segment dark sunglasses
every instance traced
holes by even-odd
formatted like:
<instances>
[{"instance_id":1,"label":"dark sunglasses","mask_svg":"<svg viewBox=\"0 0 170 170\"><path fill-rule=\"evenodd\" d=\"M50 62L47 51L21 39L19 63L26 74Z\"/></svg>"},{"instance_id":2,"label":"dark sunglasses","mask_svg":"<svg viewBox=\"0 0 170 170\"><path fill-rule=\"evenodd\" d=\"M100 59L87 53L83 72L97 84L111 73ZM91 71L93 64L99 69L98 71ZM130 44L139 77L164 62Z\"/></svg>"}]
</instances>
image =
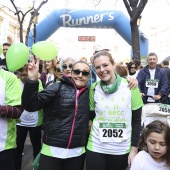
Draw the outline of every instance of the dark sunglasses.
<instances>
[{"instance_id":1,"label":"dark sunglasses","mask_svg":"<svg viewBox=\"0 0 170 170\"><path fill-rule=\"evenodd\" d=\"M60 72L61 71L60 68L56 68L57 72Z\"/></svg>"},{"instance_id":2,"label":"dark sunglasses","mask_svg":"<svg viewBox=\"0 0 170 170\"><path fill-rule=\"evenodd\" d=\"M72 70L74 75L80 75L78 74L82 73L82 76L88 76L89 74L89 72L85 71L76 70Z\"/></svg>"},{"instance_id":3,"label":"dark sunglasses","mask_svg":"<svg viewBox=\"0 0 170 170\"><path fill-rule=\"evenodd\" d=\"M135 69L137 68L135 67L130 67Z\"/></svg>"},{"instance_id":4,"label":"dark sunglasses","mask_svg":"<svg viewBox=\"0 0 170 170\"><path fill-rule=\"evenodd\" d=\"M62 67L63 69L67 69L69 67L71 69L73 65L74 64L70 64L67 66L68 65L63 65Z\"/></svg>"}]
</instances>

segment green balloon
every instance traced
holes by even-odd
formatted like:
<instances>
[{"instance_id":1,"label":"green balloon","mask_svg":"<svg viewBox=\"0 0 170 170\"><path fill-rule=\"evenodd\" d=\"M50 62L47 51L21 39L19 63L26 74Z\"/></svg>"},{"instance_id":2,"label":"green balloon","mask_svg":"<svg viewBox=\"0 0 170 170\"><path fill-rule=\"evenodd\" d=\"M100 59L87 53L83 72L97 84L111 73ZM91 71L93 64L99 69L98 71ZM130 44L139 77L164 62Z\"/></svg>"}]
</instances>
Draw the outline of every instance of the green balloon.
<instances>
[{"instance_id":1,"label":"green balloon","mask_svg":"<svg viewBox=\"0 0 170 170\"><path fill-rule=\"evenodd\" d=\"M3 50L3 48L1 44L0 46L0 56L2 54Z\"/></svg>"},{"instance_id":2,"label":"green balloon","mask_svg":"<svg viewBox=\"0 0 170 170\"><path fill-rule=\"evenodd\" d=\"M22 67L27 63L29 56L29 52L28 48L25 44L21 43L14 43L16 44L12 44L9 48L6 54L6 58L7 66L10 71L15 71Z\"/></svg>"},{"instance_id":3,"label":"green balloon","mask_svg":"<svg viewBox=\"0 0 170 170\"><path fill-rule=\"evenodd\" d=\"M40 57L41 60L50 60L54 59L57 55L58 53L56 45L50 42L45 41L41 41L36 43L32 46L32 51L35 56Z\"/></svg>"}]
</instances>

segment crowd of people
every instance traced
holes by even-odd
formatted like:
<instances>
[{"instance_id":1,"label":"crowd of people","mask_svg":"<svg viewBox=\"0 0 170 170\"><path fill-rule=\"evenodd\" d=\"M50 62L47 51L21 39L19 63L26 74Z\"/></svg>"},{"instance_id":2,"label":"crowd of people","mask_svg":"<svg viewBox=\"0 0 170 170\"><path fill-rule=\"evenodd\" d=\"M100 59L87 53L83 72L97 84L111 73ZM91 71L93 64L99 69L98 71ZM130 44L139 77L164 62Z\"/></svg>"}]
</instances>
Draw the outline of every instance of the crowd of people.
<instances>
[{"instance_id":1,"label":"crowd of people","mask_svg":"<svg viewBox=\"0 0 170 170\"><path fill-rule=\"evenodd\" d=\"M0 125L1 129L0 136L0 170L21 170L22 164L22 156L27 133L29 132L33 150L34 160L40 152L39 166L39 170L83 170L86 161L86 170L125 170L128 168L132 170L145 170L149 169L162 170L166 170L170 169L170 128L167 122L156 120L148 124L142 129L141 119L143 104L160 103L166 105L170 104L168 95L170 89L169 74L169 62L164 61L161 68L158 64L158 56L154 53L149 53L147 57L147 65L142 67L141 61L137 59L125 64L117 64L110 53L106 50L96 51L91 58L90 64L85 56L76 61L74 57L68 56L64 57L59 61L57 57L48 61L43 61L42 71L40 71L41 63L40 58L32 56L29 62L14 73L9 72L7 66L5 58L6 51L11 45L6 43L3 46L4 59L0 61Z\"/></svg>"}]
</instances>

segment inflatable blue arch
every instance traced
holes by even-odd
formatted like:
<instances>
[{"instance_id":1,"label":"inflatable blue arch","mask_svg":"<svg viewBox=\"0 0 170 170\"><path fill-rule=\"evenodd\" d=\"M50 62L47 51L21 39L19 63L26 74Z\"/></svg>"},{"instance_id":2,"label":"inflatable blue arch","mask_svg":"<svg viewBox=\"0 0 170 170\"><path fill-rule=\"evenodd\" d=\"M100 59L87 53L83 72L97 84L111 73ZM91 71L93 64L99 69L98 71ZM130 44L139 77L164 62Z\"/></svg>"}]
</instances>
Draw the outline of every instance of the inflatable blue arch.
<instances>
[{"instance_id":1,"label":"inflatable blue arch","mask_svg":"<svg viewBox=\"0 0 170 170\"><path fill-rule=\"evenodd\" d=\"M115 30L130 46L132 45L131 38L131 31L129 18L122 12L117 10L84 10L64 9L57 9L53 11L36 26L36 42L41 41L43 41L47 39L56 31L61 27L85 28L100 28L115 29ZM141 57L145 59L148 53L148 40L144 34L140 29L139 32L139 37L140 49ZM31 47L33 43L33 39L32 30L29 35L28 42L28 46Z\"/></svg>"}]
</instances>

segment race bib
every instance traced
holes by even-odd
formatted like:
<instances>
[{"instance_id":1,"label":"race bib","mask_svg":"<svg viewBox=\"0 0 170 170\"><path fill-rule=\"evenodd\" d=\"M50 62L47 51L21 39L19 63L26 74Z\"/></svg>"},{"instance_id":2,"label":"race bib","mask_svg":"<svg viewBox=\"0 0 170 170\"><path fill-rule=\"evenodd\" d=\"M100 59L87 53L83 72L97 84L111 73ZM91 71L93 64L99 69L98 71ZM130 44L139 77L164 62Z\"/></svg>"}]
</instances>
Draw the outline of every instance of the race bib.
<instances>
[{"instance_id":1,"label":"race bib","mask_svg":"<svg viewBox=\"0 0 170 170\"><path fill-rule=\"evenodd\" d=\"M126 124L124 123L100 123L99 127L99 131L100 141L103 142L121 142L126 140L127 138L127 131Z\"/></svg>"},{"instance_id":2,"label":"race bib","mask_svg":"<svg viewBox=\"0 0 170 170\"><path fill-rule=\"evenodd\" d=\"M159 80L157 79L147 79L146 82L146 87L150 88L148 87L157 88L158 88L158 84Z\"/></svg>"}]
</instances>

